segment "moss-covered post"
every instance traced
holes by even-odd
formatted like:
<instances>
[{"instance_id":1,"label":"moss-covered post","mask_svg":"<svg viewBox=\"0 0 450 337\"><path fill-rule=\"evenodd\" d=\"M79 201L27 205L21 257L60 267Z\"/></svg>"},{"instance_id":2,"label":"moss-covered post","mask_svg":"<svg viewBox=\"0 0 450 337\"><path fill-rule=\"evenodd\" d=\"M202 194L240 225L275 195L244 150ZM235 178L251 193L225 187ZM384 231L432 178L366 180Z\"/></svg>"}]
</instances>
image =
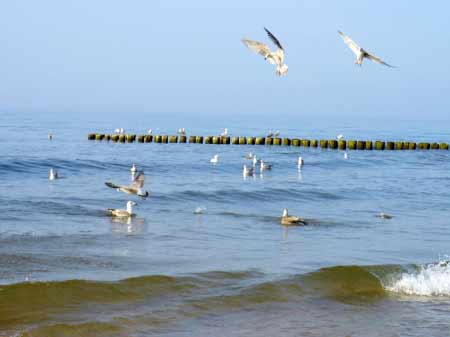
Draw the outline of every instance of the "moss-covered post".
<instances>
[{"instance_id":1,"label":"moss-covered post","mask_svg":"<svg viewBox=\"0 0 450 337\"><path fill-rule=\"evenodd\" d=\"M107 134L106 134L104 138L104 140L109 141L110 141L111 137L111 135Z\"/></svg>"},{"instance_id":2,"label":"moss-covered post","mask_svg":"<svg viewBox=\"0 0 450 337\"><path fill-rule=\"evenodd\" d=\"M351 150L356 150L357 148L357 141L355 140L349 140L348 143L348 149Z\"/></svg>"},{"instance_id":3,"label":"moss-covered post","mask_svg":"<svg viewBox=\"0 0 450 337\"><path fill-rule=\"evenodd\" d=\"M247 140L246 137L239 137L239 143L240 145L244 145L247 144Z\"/></svg>"},{"instance_id":4,"label":"moss-covered post","mask_svg":"<svg viewBox=\"0 0 450 337\"><path fill-rule=\"evenodd\" d=\"M166 135L162 135L161 138L161 143L168 143L168 136Z\"/></svg>"},{"instance_id":5,"label":"moss-covered post","mask_svg":"<svg viewBox=\"0 0 450 337\"><path fill-rule=\"evenodd\" d=\"M319 143L318 140L311 140L310 144L311 146L312 147L317 148Z\"/></svg>"},{"instance_id":6,"label":"moss-covered post","mask_svg":"<svg viewBox=\"0 0 450 337\"><path fill-rule=\"evenodd\" d=\"M296 147L300 146L301 142L300 143L300 139L295 138L293 139L292 140L292 146L296 146Z\"/></svg>"},{"instance_id":7,"label":"moss-covered post","mask_svg":"<svg viewBox=\"0 0 450 337\"><path fill-rule=\"evenodd\" d=\"M223 144L230 144L231 142L231 138L228 136L222 136L220 140L220 143Z\"/></svg>"},{"instance_id":8,"label":"moss-covered post","mask_svg":"<svg viewBox=\"0 0 450 337\"><path fill-rule=\"evenodd\" d=\"M89 134L88 136L88 140L95 140L96 136L95 134Z\"/></svg>"},{"instance_id":9,"label":"moss-covered post","mask_svg":"<svg viewBox=\"0 0 450 337\"><path fill-rule=\"evenodd\" d=\"M346 150L347 148L347 143L346 141L341 139L341 140L338 141L338 149L341 150Z\"/></svg>"},{"instance_id":10,"label":"moss-covered post","mask_svg":"<svg viewBox=\"0 0 450 337\"><path fill-rule=\"evenodd\" d=\"M281 145L282 143L282 139L280 138L273 138L273 145Z\"/></svg>"},{"instance_id":11,"label":"moss-covered post","mask_svg":"<svg viewBox=\"0 0 450 337\"><path fill-rule=\"evenodd\" d=\"M409 142L409 146L408 149L411 150L416 150L417 148L417 144L414 142Z\"/></svg>"},{"instance_id":12,"label":"moss-covered post","mask_svg":"<svg viewBox=\"0 0 450 337\"><path fill-rule=\"evenodd\" d=\"M239 143L239 137L232 137L231 143L235 145L238 145Z\"/></svg>"},{"instance_id":13,"label":"moss-covered post","mask_svg":"<svg viewBox=\"0 0 450 337\"><path fill-rule=\"evenodd\" d=\"M308 139L302 139L301 142L302 146L305 147L310 147L311 145L311 141Z\"/></svg>"},{"instance_id":14,"label":"moss-covered post","mask_svg":"<svg viewBox=\"0 0 450 337\"><path fill-rule=\"evenodd\" d=\"M146 135L144 141L146 142L144 143L149 143L153 141L153 136L151 135Z\"/></svg>"},{"instance_id":15,"label":"moss-covered post","mask_svg":"<svg viewBox=\"0 0 450 337\"><path fill-rule=\"evenodd\" d=\"M169 138L169 143L177 143L178 141L178 136L174 135L171 135Z\"/></svg>"},{"instance_id":16,"label":"moss-covered post","mask_svg":"<svg viewBox=\"0 0 450 337\"><path fill-rule=\"evenodd\" d=\"M157 143L161 143L162 138L161 135L154 135L154 142Z\"/></svg>"},{"instance_id":17,"label":"moss-covered post","mask_svg":"<svg viewBox=\"0 0 450 337\"><path fill-rule=\"evenodd\" d=\"M144 143L145 135L139 135L138 138L138 142L140 143Z\"/></svg>"},{"instance_id":18,"label":"moss-covered post","mask_svg":"<svg viewBox=\"0 0 450 337\"><path fill-rule=\"evenodd\" d=\"M247 145L255 145L255 137L247 137L246 141Z\"/></svg>"},{"instance_id":19,"label":"moss-covered post","mask_svg":"<svg viewBox=\"0 0 450 337\"><path fill-rule=\"evenodd\" d=\"M399 141L395 142L395 150L403 150L403 142Z\"/></svg>"},{"instance_id":20,"label":"moss-covered post","mask_svg":"<svg viewBox=\"0 0 450 337\"><path fill-rule=\"evenodd\" d=\"M188 142L191 143L195 143L196 141L196 136L189 136L189 138ZM154 140L156 143L156 137L155 135L155 140Z\"/></svg>"},{"instance_id":21,"label":"moss-covered post","mask_svg":"<svg viewBox=\"0 0 450 337\"><path fill-rule=\"evenodd\" d=\"M438 143L432 143L431 145L431 149L436 150L438 150L440 147Z\"/></svg>"},{"instance_id":22,"label":"moss-covered post","mask_svg":"<svg viewBox=\"0 0 450 337\"><path fill-rule=\"evenodd\" d=\"M373 150L373 142L371 141L366 141L365 148L367 150Z\"/></svg>"},{"instance_id":23,"label":"moss-covered post","mask_svg":"<svg viewBox=\"0 0 450 337\"><path fill-rule=\"evenodd\" d=\"M328 140L320 140L320 147L324 149L327 148L328 148Z\"/></svg>"},{"instance_id":24,"label":"moss-covered post","mask_svg":"<svg viewBox=\"0 0 450 337\"><path fill-rule=\"evenodd\" d=\"M265 138L263 137L257 137L255 140L255 144L258 145L265 145Z\"/></svg>"},{"instance_id":25,"label":"moss-covered post","mask_svg":"<svg viewBox=\"0 0 450 337\"><path fill-rule=\"evenodd\" d=\"M265 142L266 145L273 145L273 138L269 137L266 137Z\"/></svg>"},{"instance_id":26,"label":"moss-covered post","mask_svg":"<svg viewBox=\"0 0 450 337\"><path fill-rule=\"evenodd\" d=\"M291 139L289 138L283 138L282 141L282 145L286 146L290 146L291 144Z\"/></svg>"},{"instance_id":27,"label":"moss-covered post","mask_svg":"<svg viewBox=\"0 0 450 337\"><path fill-rule=\"evenodd\" d=\"M338 149L338 141L336 140L328 140L328 147L331 149Z\"/></svg>"},{"instance_id":28,"label":"moss-covered post","mask_svg":"<svg viewBox=\"0 0 450 337\"><path fill-rule=\"evenodd\" d=\"M366 142L364 141L357 141L357 149L360 150L365 150L365 148Z\"/></svg>"},{"instance_id":29,"label":"moss-covered post","mask_svg":"<svg viewBox=\"0 0 450 337\"><path fill-rule=\"evenodd\" d=\"M126 135L122 134L120 135L119 136L118 141L121 143L125 143L125 139L126 141L125 136Z\"/></svg>"},{"instance_id":30,"label":"moss-covered post","mask_svg":"<svg viewBox=\"0 0 450 337\"><path fill-rule=\"evenodd\" d=\"M385 142L381 141L376 141L375 144L375 149L378 150L385 150Z\"/></svg>"},{"instance_id":31,"label":"moss-covered post","mask_svg":"<svg viewBox=\"0 0 450 337\"><path fill-rule=\"evenodd\" d=\"M441 143L439 148L441 149L439 150L449 150L449 144L445 143Z\"/></svg>"},{"instance_id":32,"label":"moss-covered post","mask_svg":"<svg viewBox=\"0 0 450 337\"><path fill-rule=\"evenodd\" d=\"M203 136L197 136L196 139L196 143L199 144L203 144L203 140L204 140Z\"/></svg>"},{"instance_id":33,"label":"moss-covered post","mask_svg":"<svg viewBox=\"0 0 450 337\"><path fill-rule=\"evenodd\" d=\"M126 142L129 143L133 143L135 139L135 135L126 135Z\"/></svg>"},{"instance_id":34,"label":"moss-covered post","mask_svg":"<svg viewBox=\"0 0 450 337\"><path fill-rule=\"evenodd\" d=\"M104 136L104 134L96 134L95 136L95 140L99 141L103 140Z\"/></svg>"},{"instance_id":35,"label":"moss-covered post","mask_svg":"<svg viewBox=\"0 0 450 337\"><path fill-rule=\"evenodd\" d=\"M419 143L418 146L419 150L429 150L430 148L430 143Z\"/></svg>"},{"instance_id":36,"label":"moss-covered post","mask_svg":"<svg viewBox=\"0 0 450 337\"><path fill-rule=\"evenodd\" d=\"M119 135L116 134L111 136L111 140L114 142L117 142L119 139Z\"/></svg>"},{"instance_id":37,"label":"moss-covered post","mask_svg":"<svg viewBox=\"0 0 450 337\"><path fill-rule=\"evenodd\" d=\"M216 136L213 136L212 139L212 144L220 144L220 137Z\"/></svg>"}]
</instances>

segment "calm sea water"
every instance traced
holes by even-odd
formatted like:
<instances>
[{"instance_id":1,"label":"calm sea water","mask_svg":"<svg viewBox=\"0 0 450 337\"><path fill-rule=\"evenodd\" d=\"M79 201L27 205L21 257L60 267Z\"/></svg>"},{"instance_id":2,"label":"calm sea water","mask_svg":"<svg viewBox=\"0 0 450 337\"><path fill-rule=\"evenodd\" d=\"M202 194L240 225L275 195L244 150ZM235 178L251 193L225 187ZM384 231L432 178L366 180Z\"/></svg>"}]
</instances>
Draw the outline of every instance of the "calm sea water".
<instances>
[{"instance_id":1,"label":"calm sea water","mask_svg":"<svg viewBox=\"0 0 450 337\"><path fill-rule=\"evenodd\" d=\"M306 138L333 138L341 132L348 139L450 141L448 122L337 121L292 119L274 122L235 118L226 123L215 118L155 118L151 116L121 122L107 118L82 117L69 121L53 115L20 117L0 115L0 336L383 336L450 336L450 265L446 264L450 250L450 152L443 151L349 151L349 160L344 160L342 151L287 147L178 144L121 144L87 141L88 132L109 132L121 126L131 133L145 133L149 127L156 133L173 134L178 127L186 127L188 134L215 135L228 126L232 135L264 135L272 124L284 136ZM104 181L127 184L132 180L129 169L134 161L145 173L150 196L146 201L106 188ZM274 164L273 171L243 180L242 166L249 151ZM137 201L133 220L113 220L103 211L108 208L124 208L127 200ZM278 224L283 207L309 220L309 226L284 228ZM47 177L50 167L56 168L63 179L50 182ZM306 161L300 173L296 165L298 155ZM394 218L388 220L375 217L380 212L392 214ZM220 154L219 165L212 165L209 161L214 154ZM204 207L204 214L193 214L196 207ZM52 142L47 139L47 132L55 134Z\"/></svg>"}]
</instances>

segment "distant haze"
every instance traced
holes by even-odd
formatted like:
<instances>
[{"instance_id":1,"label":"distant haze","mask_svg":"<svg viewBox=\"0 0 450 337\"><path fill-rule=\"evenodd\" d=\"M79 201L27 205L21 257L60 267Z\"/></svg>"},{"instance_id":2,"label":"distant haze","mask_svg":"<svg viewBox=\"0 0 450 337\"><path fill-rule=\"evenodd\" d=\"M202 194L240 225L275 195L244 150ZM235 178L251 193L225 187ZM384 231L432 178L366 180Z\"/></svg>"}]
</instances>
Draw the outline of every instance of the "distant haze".
<instances>
[{"instance_id":1,"label":"distant haze","mask_svg":"<svg viewBox=\"0 0 450 337\"><path fill-rule=\"evenodd\" d=\"M198 0L124 1L49 1L3 1L0 5L0 113L62 113L67 116L83 114L127 113L134 117L164 114L189 116L206 115L222 118L229 116L284 116L313 117L342 116L346 118L382 117L422 119L443 119L449 115L450 69L448 62L450 51L450 4L445 1L327 1L319 0L297 1L202 1ZM279 39L285 48L289 74L283 78L275 76L275 68L245 48L240 39L244 37L271 44L263 29L266 25ZM354 66L354 56L336 33L339 28L363 47L399 68L391 69L365 60L362 68Z\"/></svg>"}]
</instances>

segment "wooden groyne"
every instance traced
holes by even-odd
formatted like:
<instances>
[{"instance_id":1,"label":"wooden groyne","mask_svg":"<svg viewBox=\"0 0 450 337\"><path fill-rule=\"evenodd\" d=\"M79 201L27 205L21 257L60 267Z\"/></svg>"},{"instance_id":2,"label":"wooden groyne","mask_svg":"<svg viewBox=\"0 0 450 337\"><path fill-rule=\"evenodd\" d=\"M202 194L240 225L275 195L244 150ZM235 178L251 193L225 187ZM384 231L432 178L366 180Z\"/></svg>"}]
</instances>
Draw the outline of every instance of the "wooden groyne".
<instances>
[{"instance_id":1,"label":"wooden groyne","mask_svg":"<svg viewBox=\"0 0 450 337\"><path fill-rule=\"evenodd\" d=\"M118 142L121 143L131 143L135 142L144 143L173 143L218 144L251 145L293 146L296 147L307 147L327 149L352 150L449 150L449 143L410 142L400 141L342 140L312 139L288 138L252 137L206 136L165 135L109 134L104 134L92 133L87 136L89 140Z\"/></svg>"}]
</instances>

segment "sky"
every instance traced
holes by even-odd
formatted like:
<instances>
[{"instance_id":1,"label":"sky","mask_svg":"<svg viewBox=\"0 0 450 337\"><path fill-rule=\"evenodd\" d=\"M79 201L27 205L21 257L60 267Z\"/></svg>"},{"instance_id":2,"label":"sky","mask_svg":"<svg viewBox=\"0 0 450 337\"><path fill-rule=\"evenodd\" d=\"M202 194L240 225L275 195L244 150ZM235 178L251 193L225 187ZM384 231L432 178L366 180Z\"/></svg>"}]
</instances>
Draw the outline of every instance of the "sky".
<instances>
[{"instance_id":1,"label":"sky","mask_svg":"<svg viewBox=\"0 0 450 337\"><path fill-rule=\"evenodd\" d=\"M349 1L301 0L297 1L235 0L222 1L200 0L95 0L64 0L17 0L0 2L0 113L50 113L71 115L88 114L172 115L197 116L246 116L250 117L281 116L363 118L445 119L449 116L450 68L447 63L450 55L450 2L442 0L430 2L409 0ZM262 27L270 29L284 45L289 74L281 79L275 75L275 68L258 55L252 53L239 41L244 37L271 44ZM354 56L337 34L339 28L364 48L397 67L392 69L366 60L361 68L354 64Z\"/></svg>"}]
</instances>

